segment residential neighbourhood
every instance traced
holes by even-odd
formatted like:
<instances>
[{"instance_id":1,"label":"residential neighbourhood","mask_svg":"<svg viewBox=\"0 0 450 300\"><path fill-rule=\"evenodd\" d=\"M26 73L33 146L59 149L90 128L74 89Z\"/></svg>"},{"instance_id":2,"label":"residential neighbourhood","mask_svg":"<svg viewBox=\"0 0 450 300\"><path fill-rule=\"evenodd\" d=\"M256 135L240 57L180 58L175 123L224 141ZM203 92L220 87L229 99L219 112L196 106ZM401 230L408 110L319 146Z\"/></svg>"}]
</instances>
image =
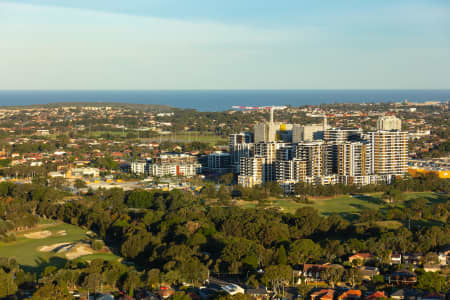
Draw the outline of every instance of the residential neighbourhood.
<instances>
[{"instance_id":1,"label":"residential neighbourhood","mask_svg":"<svg viewBox=\"0 0 450 300\"><path fill-rule=\"evenodd\" d=\"M0 199L2 203L0 229L0 263L4 255L5 278L10 278L14 293L21 299L31 295L49 295L51 286L56 296L83 299L175 299L180 296L195 299L321 299L333 300L380 299L442 300L449 298L450 255L448 227L448 176L449 170L448 125L440 123L443 111L448 110L448 102L416 103L403 102L378 104L339 104L297 107L241 107L222 112L205 113L160 106L116 105L53 105L0 109ZM80 276L73 282L63 279L66 273ZM102 278L98 274L123 274L118 277ZM49 285L47 280L65 282L62 286ZM12 277L15 271L23 275L23 279ZM43 277L33 281L33 273Z\"/></svg>"}]
</instances>

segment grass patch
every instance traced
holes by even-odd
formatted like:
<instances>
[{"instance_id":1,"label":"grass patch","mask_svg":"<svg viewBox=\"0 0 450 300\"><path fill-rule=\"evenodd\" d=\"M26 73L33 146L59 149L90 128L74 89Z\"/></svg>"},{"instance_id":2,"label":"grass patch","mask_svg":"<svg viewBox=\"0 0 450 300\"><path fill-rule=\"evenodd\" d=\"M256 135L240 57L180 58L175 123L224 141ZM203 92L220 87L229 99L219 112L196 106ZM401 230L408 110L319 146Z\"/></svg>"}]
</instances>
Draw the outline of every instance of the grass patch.
<instances>
[{"instance_id":1,"label":"grass patch","mask_svg":"<svg viewBox=\"0 0 450 300\"><path fill-rule=\"evenodd\" d=\"M350 195L344 195L335 197L323 198L316 198L310 199L311 203L312 204L298 203L289 198L272 200L267 207L273 207L281 209L284 212L294 213L298 208L305 207L311 207L315 208L323 215L329 215L333 213L337 213L346 216L357 214L364 210L377 210L383 207L387 204L381 199L383 193L374 193L372 194ZM403 194L406 201L394 204L403 208L405 204L404 202L417 198L424 198L428 200L430 204L444 201L443 196L437 193L427 192L412 192ZM255 208L259 205L253 202L239 201L238 200L237 205L244 208ZM381 224L381 226L396 226L399 224Z\"/></svg>"},{"instance_id":2,"label":"grass patch","mask_svg":"<svg viewBox=\"0 0 450 300\"><path fill-rule=\"evenodd\" d=\"M14 257L20 265L22 265L27 271L38 272L42 271L47 265L55 265L59 266L63 265L67 260L64 255L64 253L44 252L39 251L39 247L67 242L70 243L87 239L88 237L83 229L73 225L62 223L53 224L53 225L47 223L45 228L41 228L19 233L15 242L7 243L0 243L0 257ZM32 239L24 237L24 234L38 231L45 230L51 231L52 235L46 238L40 239ZM63 236L56 234L59 232L64 230L67 234Z\"/></svg>"},{"instance_id":3,"label":"grass patch","mask_svg":"<svg viewBox=\"0 0 450 300\"><path fill-rule=\"evenodd\" d=\"M175 133L164 135L156 135L148 138L146 137L142 137L142 133L140 136L140 140L144 141L148 141L148 140L157 142L162 141L170 141L182 143L199 142L214 144L222 144L228 142L228 138L215 135L210 133L204 132L193 132L189 133L181 132L174 134ZM125 134L121 131L93 131L88 134L90 138L97 138L105 136L118 137L122 137L126 139L129 132L137 136L129 139L137 139L139 136L139 132L135 130L126 130Z\"/></svg>"},{"instance_id":4,"label":"grass patch","mask_svg":"<svg viewBox=\"0 0 450 300\"><path fill-rule=\"evenodd\" d=\"M162 141L170 141L182 143L200 142L214 144L222 144L227 142L228 140L227 138L218 136L217 135L201 132L203 133L197 133L191 132L193 133L181 133L165 135L158 136L143 140L152 140L157 142Z\"/></svg>"},{"instance_id":5,"label":"grass patch","mask_svg":"<svg viewBox=\"0 0 450 300\"><path fill-rule=\"evenodd\" d=\"M379 209L382 205L377 203L354 197L349 195L327 198L311 199L311 204L299 203L295 202L295 200L289 198L272 200L267 207L273 207L281 209L284 212L294 213L298 208L307 207L317 208L322 215L328 215L334 213L357 213L365 209ZM257 208L257 203L248 203L240 202L244 208Z\"/></svg>"}]
</instances>

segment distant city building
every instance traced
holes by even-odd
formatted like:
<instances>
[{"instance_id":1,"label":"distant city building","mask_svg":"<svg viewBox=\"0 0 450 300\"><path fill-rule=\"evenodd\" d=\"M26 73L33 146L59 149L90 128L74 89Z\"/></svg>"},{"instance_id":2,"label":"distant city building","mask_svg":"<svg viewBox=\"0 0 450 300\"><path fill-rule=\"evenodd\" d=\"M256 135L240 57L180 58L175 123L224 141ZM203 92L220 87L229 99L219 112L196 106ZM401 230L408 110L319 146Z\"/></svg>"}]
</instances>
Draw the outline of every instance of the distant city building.
<instances>
[{"instance_id":1,"label":"distant city building","mask_svg":"<svg viewBox=\"0 0 450 300\"><path fill-rule=\"evenodd\" d=\"M235 134L231 134L230 137L230 146L238 144L249 144L254 142L253 134L249 132L242 132L244 133Z\"/></svg>"},{"instance_id":2,"label":"distant city building","mask_svg":"<svg viewBox=\"0 0 450 300\"><path fill-rule=\"evenodd\" d=\"M324 168L326 157L326 144L322 141L315 141L317 142L301 143L297 144L295 150L295 156L296 158L306 162L306 176L311 178L323 176L324 172Z\"/></svg>"},{"instance_id":3,"label":"distant city building","mask_svg":"<svg viewBox=\"0 0 450 300\"><path fill-rule=\"evenodd\" d=\"M265 165L266 161L264 157L258 156L252 157L242 157L240 164L240 174L242 174L238 176L238 183L242 185L247 187L251 187L262 184L264 181L265 173L264 175L265 169Z\"/></svg>"},{"instance_id":4,"label":"distant city building","mask_svg":"<svg viewBox=\"0 0 450 300\"><path fill-rule=\"evenodd\" d=\"M378 131L369 133L369 139L373 149L372 152L372 158L373 170L375 174L386 176L387 180L389 183L393 176L403 176L408 170L407 162L408 158L408 137L407 132L393 131Z\"/></svg>"},{"instance_id":5,"label":"distant city building","mask_svg":"<svg viewBox=\"0 0 450 300\"><path fill-rule=\"evenodd\" d=\"M394 116L381 116L377 121L377 130L381 130L386 131L396 130L401 131L402 127L402 123L400 119Z\"/></svg>"},{"instance_id":6,"label":"distant city building","mask_svg":"<svg viewBox=\"0 0 450 300\"><path fill-rule=\"evenodd\" d=\"M151 160L143 160L141 161L135 161L131 162L130 169L132 173L139 176L140 175L149 175L149 170L151 162Z\"/></svg>"},{"instance_id":7,"label":"distant city building","mask_svg":"<svg viewBox=\"0 0 450 300\"><path fill-rule=\"evenodd\" d=\"M159 177L173 177L177 176L186 177L191 177L201 173L202 167L201 163L192 163L180 164L174 163L164 164L159 163L150 165L149 174L150 176Z\"/></svg>"},{"instance_id":8,"label":"distant city building","mask_svg":"<svg viewBox=\"0 0 450 300\"><path fill-rule=\"evenodd\" d=\"M99 177L100 173L100 170L97 168L91 168L85 167L87 168L72 168L67 171L65 175L66 178L71 179L87 177L91 177L96 178L94 177Z\"/></svg>"},{"instance_id":9,"label":"distant city building","mask_svg":"<svg viewBox=\"0 0 450 300\"><path fill-rule=\"evenodd\" d=\"M365 142L347 142L337 145L338 151L338 174L348 176L362 176L372 174L372 144Z\"/></svg>"},{"instance_id":10,"label":"distant city building","mask_svg":"<svg viewBox=\"0 0 450 300\"><path fill-rule=\"evenodd\" d=\"M301 181L312 184L334 184L338 183L363 185L382 182L390 183L398 176L403 176L408 170L407 162L408 154L408 133L400 131L402 122L396 117L382 117L377 121L377 126L385 129L366 133L360 128L353 129L329 128L326 116L323 123L312 125L283 124L271 122L255 124L255 143L246 143L244 134L230 136L230 143L231 161L238 174L238 183L247 186L252 186L270 181L277 181L287 192L292 191L295 184Z\"/></svg>"},{"instance_id":11,"label":"distant city building","mask_svg":"<svg viewBox=\"0 0 450 300\"><path fill-rule=\"evenodd\" d=\"M361 139L361 136L363 132L362 129L348 129L332 128L328 128L324 133L324 140L328 143L343 143L349 141L357 141Z\"/></svg>"},{"instance_id":12,"label":"distant city building","mask_svg":"<svg viewBox=\"0 0 450 300\"><path fill-rule=\"evenodd\" d=\"M277 159L277 152L281 149L287 145L284 143L270 142L268 143L255 143L254 148L254 152L255 156L257 156L265 158L264 169L264 174L263 178L264 182L269 181L276 181L276 169L275 162Z\"/></svg>"},{"instance_id":13,"label":"distant city building","mask_svg":"<svg viewBox=\"0 0 450 300\"><path fill-rule=\"evenodd\" d=\"M440 159L432 159L418 160L412 159L408 160L408 172L411 176L416 177L425 174L433 173L441 178L450 178L450 158L442 158Z\"/></svg>"},{"instance_id":14,"label":"distant city building","mask_svg":"<svg viewBox=\"0 0 450 300\"><path fill-rule=\"evenodd\" d=\"M337 173L339 177L339 182L347 184L367 184L376 183L376 176L373 175L372 152L372 145L367 142L348 142L337 145L338 152L337 165Z\"/></svg>"},{"instance_id":15,"label":"distant city building","mask_svg":"<svg viewBox=\"0 0 450 300\"><path fill-rule=\"evenodd\" d=\"M291 160L282 160L276 161L276 177L277 181L281 183L286 182L293 182L297 183L297 182L306 180L306 161L298 159L293 159Z\"/></svg>"},{"instance_id":16,"label":"distant city building","mask_svg":"<svg viewBox=\"0 0 450 300\"><path fill-rule=\"evenodd\" d=\"M267 143L280 141L287 142L292 142L293 136L293 124L287 124L278 122L274 122L273 117L273 109L271 112L271 117L269 122L259 122L254 125L254 142L257 143L265 142Z\"/></svg>"},{"instance_id":17,"label":"distant city building","mask_svg":"<svg viewBox=\"0 0 450 300\"><path fill-rule=\"evenodd\" d=\"M165 177L167 176L172 177L176 176L191 177L201 173L202 169L202 165L198 161L198 157L186 154L170 153L165 153L151 160L132 162L130 168L132 173L138 175L144 175L158 177Z\"/></svg>"},{"instance_id":18,"label":"distant city building","mask_svg":"<svg viewBox=\"0 0 450 300\"><path fill-rule=\"evenodd\" d=\"M266 122L262 123L259 123L255 124L254 129L254 139L255 143L264 142L273 142L277 141L277 131L278 131L280 127L280 123L275 123Z\"/></svg>"},{"instance_id":19,"label":"distant city building","mask_svg":"<svg viewBox=\"0 0 450 300\"><path fill-rule=\"evenodd\" d=\"M415 132L409 132L408 135L409 140L416 140L424 137L432 135L431 134L431 130L418 130Z\"/></svg>"},{"instance_id":20,"label":"distant city building","mask_svg":"<svg viewBox=\"0 0 450 300\"><path fill-rule=\"evenodd\" d=\"M248 157L252 156L253 152L254 143L253 142L253 134L245 132L247 133L231 134L230 136L229 151L231 156L230 159L231 167L233 172L238 174L240 171L240 161L242 157Z\"/></svg>"},{"instance_id":21,"label":"distant city building","mask_svg":"<svg viewBox=\"0 0 450 300\"><path fill-rule=\"evenodd\" d=\"M307 142L311 142L315 140L318 140L323 138L324 131L324 127L323 124L319 124L303 125L294 124L293 126L292 141L294 143Z\"/></svg>"},{"instance_id":22,"label":"distant city building","mask_svg":"<svg viewBox=\"0 0 450 300\"><path fill-rule=\"evenodd\" d=\"M41 136L46 136L50 135L50 131L48 130L36 130L36 135Z\"/></svg>"},{"instance_id":23,"label":"distant city building","mask_svg":"<svg viewBox=\"0 0 450 300\"><path fill-rule=\"evenodd\" d=\"M216 152L209 154L207 158L207 165L208 169L210 172L221 173L226 173L231 171L231 154L226 152L216 151Z\"/></svg>"}]
</instances>

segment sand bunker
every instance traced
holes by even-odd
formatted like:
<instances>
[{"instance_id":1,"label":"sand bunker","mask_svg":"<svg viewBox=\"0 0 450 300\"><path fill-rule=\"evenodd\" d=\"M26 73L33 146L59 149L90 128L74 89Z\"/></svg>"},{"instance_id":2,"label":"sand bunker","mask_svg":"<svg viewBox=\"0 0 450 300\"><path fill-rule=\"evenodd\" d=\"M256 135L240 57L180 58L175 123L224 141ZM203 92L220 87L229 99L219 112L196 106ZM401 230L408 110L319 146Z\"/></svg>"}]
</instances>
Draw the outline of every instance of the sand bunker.
<instances>
[{"instance_id":1,"label":"sand bunker","mask_svg":"<svg viewBox=\"0 0 450 300\"><path fill-rule=\"evenodd\" d=\"M56 251L59 252L63 249L72 245L71 243L56 243L58 244L49 245L40 247L39 250L39 251L44 252Z\"/></svg>"},{"instance_id":2,"label":"sand bunker","mask_svg":"<svg viewBox=\"0 0 450 300\"><path fill-rule=\"evenodd\" d=\"M72 260L85 255L93 254L95 252L94 251L88 243L81 242L75 243L66 242L64 243L59 243L51 245L43 246L39 248L39 251L44 252L49 252L53 251L59 253L65 253L65 255L67 259Z\"/></svg>"},{"instance_id":3,"label":"sand bunker","mask_svg":"<svg viewBox=\"0 0 450 300\"><path fill-rule=\"evenodd\" d=\"M66 230L62 230L55 233L57 234L55 235L60 236L66 236L67 235Z\"/></svg>"},{"instance_id":4,"label":"sand bunker","mask_svg":"<svg viewBox=\"0 0 450 300\"><path fill-rule=\"evenodd\" d=\"M43 239L48 237L52 235L52 233L51 232L46 230L47 231L42 231L30 233L23 235L27 238L34 239Z\"/></svg>"},{"instance_id":5,"label":"sand bunker","mask_svg":"<svg viewBox=\"0 0 450 300\"><path fill-rule=\"evenodd\" d=\"M69 251L74 245L72 244L68 244L64 246L61 246L57 251L57 253L60 253Z\"/></svg>"},{"instance_id":6,"label":"sand bunker","mask_svg":"<svg viewBox=\"0 0 450 300\"><path fill-rule=\"evenodd\" d=\"M89 244L81 243L79 243L71 248L66 254L67 259L72 260L85 255L93 254L94 252L90 246Z\"/></svg>"}]
</instances>

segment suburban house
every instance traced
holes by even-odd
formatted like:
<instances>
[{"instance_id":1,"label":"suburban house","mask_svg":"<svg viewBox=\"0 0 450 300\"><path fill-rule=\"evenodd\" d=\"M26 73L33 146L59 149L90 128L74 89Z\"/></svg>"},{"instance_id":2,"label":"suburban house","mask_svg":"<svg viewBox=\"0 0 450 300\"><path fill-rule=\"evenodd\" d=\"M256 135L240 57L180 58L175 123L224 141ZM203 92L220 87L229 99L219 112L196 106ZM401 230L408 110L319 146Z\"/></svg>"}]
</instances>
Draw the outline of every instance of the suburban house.
<instances>
[{"instance_id":1,"label":"suburban house","mask_svg":"<svg viewBox=\"0 0 450 300\"><path fill-rule=\"evenodd\" d=\"M363 280L368 281L369 281L373 279L373 276L379 275L380 273L378 268L377 267L361 266L359 269L360 274Z\"/></svg>"},{"instance_id":2,"label":"suburban house","mask_svg":"<svg viewBox=\"0 0 450 300\"><path fill-rule=\"evenodd\" d=\"M399 270L394 272L390 275L388 275L387 280L387 282L398 285L414 285L417 281L417 276L415 273L408 270Z\"/></svg>"},{"instance_id":3,"label":"suburban house","mask_svg":"<svg viewBox=\"0 0 450 300\"><path fill-rule=\"evenodd\" d=\"M403 255L403 263L414 266L415 267L419 266L421 259L422 261L423 255L422 253L406 253L404 254Z\"/></svg>"},{"instance_id":4,"label":"suburban house","mask_svg":"<svg viewBox=\"0 0 450 300\"><path fill-rule=\"evenodd\" d=\"M244 294L245 292L245 290L237 284L230 283L222 286L221 285L222 290L228 294L232 296L233 296L240 293L240 294Z\"/></svg>"},{"instance_id":5,"label":"suburban house","mask_svg":"<svg viewBox=\"0 0 450 300\"><path fill-rule=\"evenodd\" d=\"M353 261L360 261L364 263L366 262L374 259L374 256L370 253L357 253L349 257L348 261L351 263L353 263Z\"/></svg>"},{"instance_id":6,"label":"suburban house","mask_svg":"<svg viewBox=\"0 0 450 300\"><path fill-rule=\"evenodd\" d=\"M450 245L448 245L442 249L441 250L438 254L439 263L442 265L446 265L450 264Z\"/></svg>"},{"instance_id":7,"label":"suburban house","mask_svg":"<svg viewBox=\"0 0 450 300\"><path fill-rule=\"evenodd\" d=\"M260 300L266 300L270 299L271 295L269 291L265 288L263 288L259 287L261 288L247 289L245 290L245 294L246 294L250 295L253 299Z\"/></svg>"},{"instance_id":8,"label":"suburban house","mask_svg":"<svg viewBox=\"0 0 450 300\"><path fill-rule=\"evenodd\" d=\"M165 286L161 286L158 292L157 293L162 299L166 299L170 297L174 294L175 294L175 291L170 287Z\"/></svg>"},{"instance_id":9,"label":"suburban house","mask_svg":"<svg viewBox=\"0 0 450 300\"><path fill-rule=\"evenodd\" d=\"M449 262L448 260L449 256L442 252L439 252L438 255L438 260L440 265L442 266L446 266Z\"/></svg>"},{"instance_id":10,"label":"suburban house","mask_svg":"<svg viewBox=\"0 0 450 300\"><path fill-rule=\"evenodd\" d=\"M311 282L324 281L323 276L325 271L330 268L334 267L339 268L343 268L343 266L336 264L304 264L303 267L303 271L298 272L299 279L299 283L301 283L301 279L303 278L306 282Z\"/></svg>"},{"instance_id":11,"label":"suburban house","mask_svg":"<svg viewBox=\"0 0 450 300\"><path fill-rule=\"evenodd\" d=\"M321 277L324 271L330 267L330 265L324 264L304 264L303 267L303 271L300 271L299 274L302 278L303 277L306 282L309 282L322 281Z\"/></svg>"},{"instance_id":12,"label":"suburban house","mask_svg":"<svg viewBox=\"0 0 450 300\"><path fill-rule=\"evenodd\" d=\"M392 253L390 257L390 264L392 265L397 264L401 264L402 260L402 255L399 253Z\"/></svg>"},{"instance_id":13,"label":"suburban house","mask_svg":"<svg viewBox=\"0 0 450 300\"><path fill-rule=\"evenodd\" d=\"M338 300L357 300L361 298L362 294L361 290L355 290L351 289L347 291L346 291L340 295L339 294Z\"/></svg>"},{"instance_id":14,"label":"suburban house","mask_svg":"<svg viewBox=\"0 0 450 300\"><path fill-rule=\"evenodd\" d=\"M419 296L419 292L415 291L417 290L405 289L399 289L392 293L390 297L391 298L395 300L416 300L417 296Z\"/></svg>"},{"instance_id":15,"label":"suburban house","mask_svg":"<svg viewBox=\"0 0 450 300\"><path fill-rule=\"evenodd\" d=\"M444 300L445 298L446 297L442 294L434 292L431 293L427 294L425 294L422 298L422 300Z\"/></svg>"},{"instance_id":16,"label":"suburban house","mask_svg":"<svg viewBox=\"0 0 450 300\"><path fill-rule=\"evenodd\" d=\"M219 290L214 288L206 287L207 288L203 287L199 289L199 294L202 300L203 299L207 299L211 298L219 292Z\"/></svg>"},{"instance_id":17,"label":"suburban house","mask_svg":"<svg viewBox=\"0 0 450 300\"><path fill-rule=\"evenodd\" d=\"M425 264L424 263L423 268L426 272L437 272L441 271L441 267L440 264Z\"/></svg>"},{"instance_id":18,"label":"suburban house","mask_svg":"<svg viewBox=\"0 0 450 300\"><path fill-rule=\"evenodd\" d=\"M333 300L335 291L332 289L321 289L319 290L314 292L310 294L311 300Z\"/></svg>"},{"instance_id":19,"label":"suburban house","mask_svg":"<svg viewBox=\"0 0 450 300\"><path fill-rule=\"evenodd\" d=\"M373 293L366 296L365 299L368 300L373 300L384 299L382 298L386 299L389 298L385 295L384 291L377 291Z\"/></svg>"}]
</instances>

